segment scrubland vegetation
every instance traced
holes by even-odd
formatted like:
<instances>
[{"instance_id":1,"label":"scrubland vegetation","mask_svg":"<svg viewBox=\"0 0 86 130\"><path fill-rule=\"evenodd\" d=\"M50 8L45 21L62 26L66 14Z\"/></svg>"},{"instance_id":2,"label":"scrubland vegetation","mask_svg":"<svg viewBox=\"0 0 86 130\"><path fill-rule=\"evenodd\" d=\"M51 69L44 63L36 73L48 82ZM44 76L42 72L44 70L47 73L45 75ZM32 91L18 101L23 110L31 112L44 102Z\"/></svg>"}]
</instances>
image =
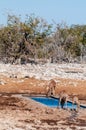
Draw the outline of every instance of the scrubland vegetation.
<instances>
[{"instance_id":1,"label":"scrubland vegetation","mask_svg":"<svg viewBox=\"0 0 86 130\"><path fill-rule=\"evenodd\" d=\"M17 17L16 15L8 15L7 21L7 25L5 26L0 25L0 61L6 63L24 63L31 62L31 58L32 59L35 64L37 60L38 59L50 60L50 62L74 62L81 63L86 61L86 25L74 25L68 26L64 23L56 23L48 24L43 18L37 17L33 14L32 13L29 17L27 14L24 22L22 22L21 17Z\"/></svg>"}]
</instances>

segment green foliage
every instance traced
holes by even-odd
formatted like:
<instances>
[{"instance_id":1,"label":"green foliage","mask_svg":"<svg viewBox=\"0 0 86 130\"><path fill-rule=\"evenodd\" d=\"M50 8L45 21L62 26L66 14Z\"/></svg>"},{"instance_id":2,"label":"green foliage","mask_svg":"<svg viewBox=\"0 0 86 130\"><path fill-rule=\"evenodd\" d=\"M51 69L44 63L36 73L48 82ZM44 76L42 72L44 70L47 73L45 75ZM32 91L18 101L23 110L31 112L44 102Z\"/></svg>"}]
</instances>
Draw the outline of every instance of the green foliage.
<instances>
[{"instance_id":1,"label":"green foliage","mask_svg":"<svg viewBox=\"0 0 86 130\"><path fill-rule=\"evenodd\" d=\"M53 57L57 59L62 59L66 58L69 54L74 58L80 56L85 56L86 54L86 25L73 25L69 27L67 25L63 24L57 24L56 26L56 30L54 31L52 31L53 29L53 25L47 23L43 18L37 17L33 14L29 15L31 16L26 15L26 18L24 22L21 21L21 18L14 15L8 15L7 24L7 26L3 27L0 28L0 54L1 58L6 57L8 57L8 59L12 58L12 62L14 62L18 59L20 58L26 60L30 57L34 58L48 58ZM53 32L53 34L51 33Z\"/></svg>"},{"instance_id":2,"label":"green foliage","mask_svg":"<svg viewBox=\"0 0 86 130\"><path fill-rule=\"evenodd\" d=\"M20 17L16 17L15 15L8 15L7 27L5 27L1 28L0 33L0 54L6 57L13 57L15 59L19 58L19 57L27 55L27 57L31 56L32 54L34 58L36 54L37 56L37 49L38 49L44 44L45 40L46 39L49 34L50 36L51 30L51 25L49 25L41 18L35 17L35 15L27 16L26 20L24 21L26 22L21 22Z\"/></svg>"}]
</instances>

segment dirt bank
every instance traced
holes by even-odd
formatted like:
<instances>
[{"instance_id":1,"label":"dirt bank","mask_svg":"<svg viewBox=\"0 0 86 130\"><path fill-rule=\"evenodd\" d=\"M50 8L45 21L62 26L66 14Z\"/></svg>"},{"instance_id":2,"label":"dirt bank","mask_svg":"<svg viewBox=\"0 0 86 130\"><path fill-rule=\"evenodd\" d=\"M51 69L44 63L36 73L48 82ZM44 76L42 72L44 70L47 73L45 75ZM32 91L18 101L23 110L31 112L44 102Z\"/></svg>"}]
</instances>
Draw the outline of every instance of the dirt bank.
<instances>
[{"instance_id":1,"label":"dirt bank","mask_svg":"<svg viewBox=\"0 0 86 130\"><path fill-rule=\"evenodd\" d=\"M28 75L29 71L27 71L27 74L23 75L22 72L19 76L19 72L15 69L16 76L13 71L10 71L10 74L8 70L4 68L4 70L2 71L0 71L0 130L65 130L86 130L86 110L80 109L78 112L69 110L65 110L54 108L50 108L46 106L42 105L24 97L22 95L26 93L27 95L34 94L45 94L46 90L45 92L46 85L49 80L51 76L49 77L48 78L46 74L45 77L46 78L39 77L41 78L38 78L34 76L31 77ZM52 76L53 80L54 78L57 84L56 87L56 95L57 97L61 90L66 90L66 91L71 98L73 94L79 95L78 96L81 103L86 105L86 87L85 72L84 74L84 78L78 78L63 77L64 75L63 71L61 71L61 76ZM79 72L77 75L74 73L76 77L79 75ZM78 70L82 73L80 69ZM17 94L21 93L21 95L20 95ZM18 73L18 77L17 75L17 71ZM27 67L25 66L24 65L25 68L24 69ZM71 70L74 71L76 70ZM6 73L8 72L9 74Z\"/></svg>"}]
</instances>

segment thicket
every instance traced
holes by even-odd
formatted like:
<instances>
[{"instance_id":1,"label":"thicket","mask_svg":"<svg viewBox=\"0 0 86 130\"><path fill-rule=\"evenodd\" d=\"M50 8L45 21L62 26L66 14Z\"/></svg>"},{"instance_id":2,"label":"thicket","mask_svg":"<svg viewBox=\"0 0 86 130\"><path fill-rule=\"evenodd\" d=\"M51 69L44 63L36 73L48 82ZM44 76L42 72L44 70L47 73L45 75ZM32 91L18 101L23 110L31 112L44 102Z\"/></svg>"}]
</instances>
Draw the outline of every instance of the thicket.
<instances>
[{"instance_id":1,"label":"thicket","mask_svg":"<svg viewBox=\"0 0 86 130\"><path fill-rule=\"evenodd\" d=\"M44 60L45 61L50 60L50 62L85 62L86 58L86 25L71 25L70 27L63 23L57 24L48 24L43 18L37 17L34 14L29 16L27 14L24 22L22 22L20 17L16 17L15 15L8 15L7 24L6 26L0 26L0 61L4 62L5 63L15 63L19 62L21 63L32 62L36 63L38 59Z\"/></svg>"}]
</instances>

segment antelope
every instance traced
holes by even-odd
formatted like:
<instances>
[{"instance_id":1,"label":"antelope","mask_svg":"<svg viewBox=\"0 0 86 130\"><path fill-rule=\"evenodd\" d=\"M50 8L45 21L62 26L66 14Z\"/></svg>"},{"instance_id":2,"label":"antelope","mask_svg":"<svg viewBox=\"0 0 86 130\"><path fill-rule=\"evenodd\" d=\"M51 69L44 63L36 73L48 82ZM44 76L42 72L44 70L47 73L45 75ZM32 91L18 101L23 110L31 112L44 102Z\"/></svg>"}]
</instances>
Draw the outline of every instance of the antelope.
<instances>
[{"instance_id":1,"label":"antelope","mask_svg":"<svg viewBox=\"0 0 86 130\"><path fill-rule=\"evenodd\" d=\"M49 82L49 83L46 88L46 92L47 90L46 95L48 96L55 95L55 92L56 84L55 80L51 79Z\"/></svg>"},{"instance_id":2,"label":"antelope","mask_svg":"<svg viewBox=\"0 0 86 130\"><path fill-rule=\"evenodd\" d=\"M61 108L64 108L64 104L66 104L66 109L67 107L68 95L64 89L60 94L59 99L59 108L61 104Z\"/></svg>"},{"instance_id":3,"label":"antelope","mask_svg":"<svg viewBox=\"0 0 86 130\"><path fill-rule=\"evenodd\" d=\"M79 100L77 96L73 96L72 103L72 107L73 109L75 103L77 106L76 110L78 110L80 108L80 104Z\"/></svg>"}]
</instances>

